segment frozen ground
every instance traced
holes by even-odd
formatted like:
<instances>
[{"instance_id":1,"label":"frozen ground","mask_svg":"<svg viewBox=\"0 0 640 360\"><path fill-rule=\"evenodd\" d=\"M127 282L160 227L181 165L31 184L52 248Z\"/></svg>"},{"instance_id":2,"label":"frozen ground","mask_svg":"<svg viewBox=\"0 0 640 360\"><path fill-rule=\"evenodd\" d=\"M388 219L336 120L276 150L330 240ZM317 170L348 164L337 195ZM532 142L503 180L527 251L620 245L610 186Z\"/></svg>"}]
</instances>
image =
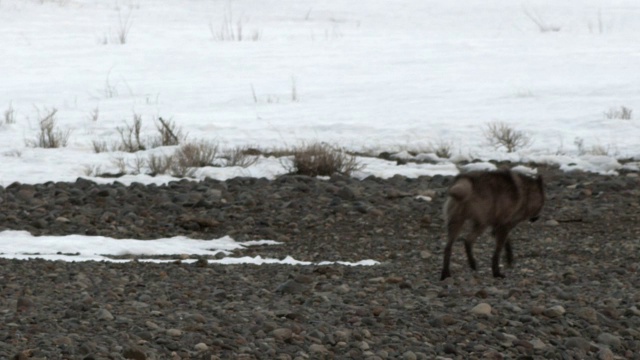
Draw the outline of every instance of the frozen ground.
<instances>
[{"instance_id":1,"label":"frozen ground","mask_svg":"<svg viewBox=\"0 0 640 360\"><path fill-rule=\"evenodd\" d=\"M239 0L235 1L173 0L1 0L0 5L0 111L0 184L69 181L103 172L117 172L118 158L130 163L153 154L174 152L171 146L132 154L119 152L94 153L93 142L116 143L120 137L117 128L126 127L136 115L143 119L143 137L153 136L158 116L176 122L190 138L217 141L224 150L246 145L263 149L287 147L305 142L322 141L355 151L375 154L382 151L421 153L440 143L450 144L454 156L437 164L409 164L397 167L395 162L372 158L359 159L366 167L354 176L456 174L455 160L464 159L533 161L557 164L568 170L580 169L613 174L623 166L618 159L640 160L640 127L636 112L627 120L616 118L615 111L640 109L640 4L633 0L507 1L383 1ZM240 175L272 178L285 172L281 159L262 157L252 168L208 167L199 169L195 177L229 178ZM531 145L511 153L489 147L483 133L489 123L501 121L531 137ZM57 130L70 133L67 148L46 149L29 146L38 136L40 119L56 108ZM126 175L118 182L168 182L169 176ZM624 165L637 171L637 162ZM103 182L115 179L91 178Z\"/></svg>"}]
</instances>

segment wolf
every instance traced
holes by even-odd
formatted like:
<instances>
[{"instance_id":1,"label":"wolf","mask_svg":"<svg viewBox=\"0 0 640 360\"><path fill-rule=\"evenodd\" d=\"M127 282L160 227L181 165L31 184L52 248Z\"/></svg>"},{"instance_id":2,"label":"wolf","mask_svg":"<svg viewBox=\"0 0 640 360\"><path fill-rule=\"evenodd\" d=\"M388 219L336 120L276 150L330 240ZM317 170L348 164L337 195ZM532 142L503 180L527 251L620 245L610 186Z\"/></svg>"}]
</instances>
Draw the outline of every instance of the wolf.
<instances>
[{"instance_id":1,"label":"wolf","mask_svg":"<svg viewBox=\"0 0 640 360\"><path fill-rule=\"evenodd\" d=\"M477 171L458 175L448 190L448 197L444 206L444 215L447 232L447 241L444 251L444 257L441 280L450 277L450 262L453 244L462 231L463 227L467 221L471 221L471 231L464 241L465 249L469 265L472 269L476 271L476 262L473 255L473 245L476 239L484 232L486 228L491 227L496 244L492 259L492 272L494 277L505 277L500 271L500 256L504 246L506 254L506 260L509 266L513 263L513 255L511 243L508 237L509 232L519 223L528 219L532 222L536 221L539 217L545 202L545 195L543 179L540 175L533 177L509 170L497 170L495 171Z\"/></svg>"}]
</instances>

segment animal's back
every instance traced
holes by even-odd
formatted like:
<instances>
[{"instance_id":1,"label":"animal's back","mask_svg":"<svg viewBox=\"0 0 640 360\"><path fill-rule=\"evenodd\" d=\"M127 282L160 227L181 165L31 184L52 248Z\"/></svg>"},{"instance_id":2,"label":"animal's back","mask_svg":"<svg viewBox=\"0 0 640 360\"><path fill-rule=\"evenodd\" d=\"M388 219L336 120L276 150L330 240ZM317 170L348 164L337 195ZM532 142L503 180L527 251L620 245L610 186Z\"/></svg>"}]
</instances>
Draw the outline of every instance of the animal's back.
<instances>
[{"instance_id":1,"label":"animal's back","mask_svg":"<svg viewBox=\"0 0 640 360\"><path fill-rule=\"evenodd\" d=\"M464 221L468 219L486 225L493 225L503 219L507 219L519 201L518 187L511 172L507 171L495 171L491 172L472 172L458 175L449 189L444 208L444 215L446 223L453 221Z\"/></svg>"}]
</instances>

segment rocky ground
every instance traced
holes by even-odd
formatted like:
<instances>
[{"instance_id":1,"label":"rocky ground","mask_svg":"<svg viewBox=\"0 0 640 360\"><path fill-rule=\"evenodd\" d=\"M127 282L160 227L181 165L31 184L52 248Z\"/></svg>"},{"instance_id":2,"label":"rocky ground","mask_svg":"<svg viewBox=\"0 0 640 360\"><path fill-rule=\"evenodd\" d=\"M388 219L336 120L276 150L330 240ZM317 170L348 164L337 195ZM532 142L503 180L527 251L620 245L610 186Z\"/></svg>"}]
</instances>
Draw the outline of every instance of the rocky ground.
<instances>
[{"instance_id":1,"label":"rocky ground","mask_svg":"<svg viewBox=\"0 0 640 360\"><path fill-rule=\"evenodd\" d=\"M235 240L274 239L282 244L249 248L229 256L293 257L305 261L357 261L371 258L381 263L371 267L262 265L213 265L205 261L156 264L133 261L125 264L51 262L40 260L21 261L0 259L0 359L14 359L446 359L640 359L640 180L634 173L611 177L576 172L567 174L544 166L538 170L546 178L547 202L540 222L521 224L513 233L515 266L505 270L506 279L492 279L489 266L494 241L486 233L475 246L479 269L475 274L467 267L461 242L454 247L451 279L439 281L444 236L440 214L450 176L359 180L338 176L325 180L289 175L275 180L240 178L227 181L178 181L165 186L123 185L100 185L80 179L74 183L16 184L0 189L0 229L27 230L36 235L80 234L149 239L182 235L209 240L230 234Z\"/></svg>"}]
</instances>

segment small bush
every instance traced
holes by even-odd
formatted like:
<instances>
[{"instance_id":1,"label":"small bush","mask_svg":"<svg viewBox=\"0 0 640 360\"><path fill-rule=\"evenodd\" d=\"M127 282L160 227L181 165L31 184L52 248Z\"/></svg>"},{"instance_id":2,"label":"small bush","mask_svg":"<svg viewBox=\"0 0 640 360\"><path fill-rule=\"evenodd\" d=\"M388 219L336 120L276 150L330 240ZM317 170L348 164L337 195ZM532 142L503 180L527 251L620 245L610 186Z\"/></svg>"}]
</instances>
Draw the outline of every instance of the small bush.
<instances>
[{"instance_id":1,"label":"small bush","mask_svg":"<svg viewBox=\"0 0 640 360\"><path fill-rule=\"evenodd\" d=\"M223 19L222 25L217 30L212 23L209 23L209 29L213 38L218 41L238 41L238 42L250 40L251 41L257 41L261 39L261 34L259 30L253 30L249 36L245 36L244 31L244 25L242 20L234 20L232 12L229 8Z\"/></svg>"},{"instance_id":2,"label":"small bush","mask_svg":"<svg viewBox=\"0 0 640 360\"><path fill-rule=\"evenodd\" d=\"M89 117L89 119L94 122L97 122L99 118L99 109L100 108L96 107L90 112Z\"/></svg>"},{"instance_id":3,"label":"small bush","mask_svg":"<svg viewBox=\"0 0 640 360\"><path fill-rule=\"evenodd\" d=\"M237 166L245 168L254 165L258 161L260 152L254 148L246 146L241 146L243 147L238 147L228 150L223 153L222 158L227 160L226 166Z\"/></svg>"},{"instance_id":4,"label":"small bush","mask_svg":"<svg viewBox=\"0 0 640 360\"><path fill-rule=\"evenodd\" d=\"M540 32L546 33L547 32L559 32L562 28L559 26L548 23L537 13L533 14L526 10L525 11L525 15L532 21L536 24Z\"/></svg>"},{"instance_id":5,"label":"small bush","mask_svg":"<svg viewBox=\"0 0 640 360\"><path fill-rule=\"evenodd\" d=\"M147 166L150 171L149 175L154 176L168 173L174 165L174 155L155 155L153 154L148 157L147 162Z\"/></svg>"},{"instance_id":6,"label":"small bush","mask_svg":"<svg viewBox=\"0 0 640 360\"><path fill-rule=\"evenodd\" d=\"M94 152L97 154L100 153L109 151L108 150L108 146L106 141L102 140L93 140L92 143Z\"/></svg>"},{"instance_id":7,"label":"small bush","mask_svg":"<svg viewBox=\"0 0 640 360\"><path fill-rule=\"evenodd\" d=\"M327 144L321 143L308 144L297 147L293 150L293 160L291 166L288 170L291 173L310 176L329 176L336 173L340 173L345 175L349 175L354 171L360 170L363 166L358 162L355 156L348 154L342 150L339 150Z\"/></svg>"},{"instance_id":8,"label":"small bush","mask_svg":"<svg viewBox=\"0 0 640 360\"><path fill-rule=\"evenodd\" d=\"M141 141L141 137L142 120L140 115L134 114L132 123L130 124L125 123L125 127L117 127L116 129L120 135L122 143L118 146L118 150L132 153L146 149L142 140Z\"/></svg>"},{"instance_id":9,"label":"small bush","mask_svg":"<svg viewBox=\"0 0 640 360\"><path fill-rule=\"evenodd\" d=\"M131 11L123 18L121 13L122 12L118 11L118 20L117 39L119 43L123 45L126 44L132 24L131 17Z\"/></svg>"},{"instance_id":10,"label":"small bush","mask_svg":"<svg viewBox=\"0 0 640 360\"><path fill-rule=\"evenodd\" d=\"M439 140L439 141L435 143L429 144L429 152L435 153L439 158L447 159L451 157L453 155L452 152L453 144L449 141Z\"/></svg>"},{"instance_id":11,"label":"small bush","mask_svg":"<svg viewBox=\"0 0 640 360\"><path fill-rule=\"evenodd\" d=\"M203 167L212 165L218 154L219 147L217 143L209 141L198 141L184 144L177 150L175 154L177 162L187 167Z\"/></svg>"},{"instance_id":12,"label":"small bush","mask_svg":"<svg viewBox=\"0 0 640 360\"><path fill-rule=\"evenodd\" d=\"M531 145L531 139L529 135L524 132L516 130L505 123L501 122L492 122L487 125L484 131L484 135L490 145L497 149L504 147L508 153L512 153L518 149L525 148Z\"/></svg>"},{"instance_id":13,"label":"small bush","mask_svg":"<svg viewBox=\"0 0 640 360\"><path fill-rule=\"evenodd\" d=\"M46 113L45 115L40 117L39 124L40 130L36 140L27 142L27 145L34 147L47 148L53 148L66 147L70 136L71 130L65 130L67 131L59 130L56 126L56 119L57 109L54 108Z\"/></svg>"},{"instance_id":14,"label":"small bush","mask_svg":"<svg viewBox=\"0 0 640 360\"><path fill-rule=\"evenodd\" d=\"M605 156L609 156L613 152L617 152L612 150L609 146L605 147L599 144L593 145L587 147L584 143L584 139L577 136L574 140L574 145L576 146L577 150L579 156L588 155Z\"/></svg>"},{"instance_id":15,"label":"small bush","mask_svg":"<svg viewBox=\"0 0 640 360\"><path fill-rule=\"evenodd\" d=\"M178 145L186 139L186 135L184 135L182 129L176 125L176 123L171 120L165 120L159 117L156 127L159 133L158 138L152 141L151 147L167 146L171 146Z\"/></svg>"},{"instance_id":16,"label":"small bush","mask_svg":"<svg viewBox=\"0 0 640 360\"><path fill-rule=\"evenodd\" d=\"M15 111L11 103L9 106L4 112L4 123L8 125L13 124L15 124L16 120L15 119Z\"/></svg>"},{"instance_id":17,"label":"small bush","mask_svg":"<svg viewBox=\"0 0 640 360\"><path fill-rule=\"evenodd\" d=\"M619 107L621 108L611 108L606 112L604 114L607 119L617 119L628 120L632 119L632 114L633 110L624 106Z\"/></svg>"}]
</instances>

